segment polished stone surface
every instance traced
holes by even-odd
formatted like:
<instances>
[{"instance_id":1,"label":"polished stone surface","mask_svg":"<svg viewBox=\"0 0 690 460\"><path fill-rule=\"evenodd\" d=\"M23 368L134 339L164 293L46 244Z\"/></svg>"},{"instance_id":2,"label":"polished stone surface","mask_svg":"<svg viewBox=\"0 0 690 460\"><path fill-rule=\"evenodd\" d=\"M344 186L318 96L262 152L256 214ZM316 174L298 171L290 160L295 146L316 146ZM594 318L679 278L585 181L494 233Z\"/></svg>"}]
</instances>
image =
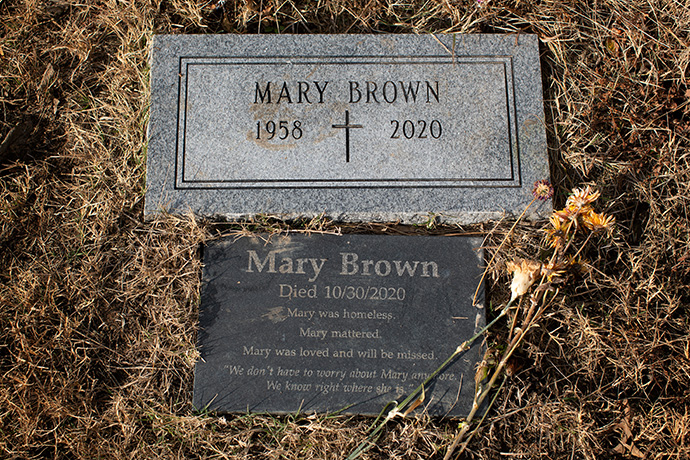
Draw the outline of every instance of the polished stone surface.
<instances>
[{"instance_id":1,"label":"polished stone surface","mask_svg":"<svg viewBox=\"0 0 690 460\"><path fill-rule=\"evenodd\" d=\"M386 221L423 222L432 215L444 222L473 222L520 213L531 199L532 183L549 177L537 36L515 35L315 35L304 36L188 35L154 36L152 51L150 117L145 212L148 217L160 211L237 219L264 212L284 218L322 214L341 221ZM536 217L550 208L548 203L541 210L535 206L529 217Z\"/></svg>"},{"instance_id":2,"label":"polished stone surface","mask_svg":"<svg viewBox=\"0 0 690 460\"><path fill-rule=\"evenodd\" d=\"M476 307L471 302L482 273L480 238L361 235L295 235L264 235L212 242L204 250L204 266L200 313L199 349L202 355L195 368L194 404L197 409L224 412L333 412L345 408L344 413L377 415L388 401L399 400L415 388L465 341L486 324L482 288ZM433 415L466 415L472 404L475 368L482 355L481 339L427 387L424 408Z\"/></svg>"}]
</instances>

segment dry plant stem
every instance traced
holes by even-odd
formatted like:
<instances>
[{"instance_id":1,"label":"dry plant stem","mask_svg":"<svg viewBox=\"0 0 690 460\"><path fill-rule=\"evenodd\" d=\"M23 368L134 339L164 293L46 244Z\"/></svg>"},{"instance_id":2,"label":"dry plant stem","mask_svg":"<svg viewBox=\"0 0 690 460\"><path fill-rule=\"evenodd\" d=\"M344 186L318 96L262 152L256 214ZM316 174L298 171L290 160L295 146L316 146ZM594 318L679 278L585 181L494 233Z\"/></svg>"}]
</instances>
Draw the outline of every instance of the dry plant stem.
<instances>
[{"instance_id":1,"label":"dry plant stem","mask_svg":"<svg viewBox=\"0 0 690 460\"><path fill-rule=\"evenodd\" d=\"M482 389L475 397L472 409L466 418L464 426L454 439L454 440L449 449L444 457L444 460L449 460L458 444L469 430L471 426L471 422L479 409L481 405L486 398L506 364L507 360L512 354L516 347L519 343L520 339L523 335L522 331L518 328L516 335L495 370L485 389Z\"/></svg>"},{"instance_id":2,"label":"dry plant stem","mask_svg":"<svg viewBox=\"0 0 690 460\"><path fill-rule=\"evenodd\" d=\"M550 260L550 263L554 263L559 256L559 255L563 255L567 253L567 251L571 245L574 240L578 230L577 225L577 221L574 221L575 229L569 239L564 248L560 250L555 250ZM576 254L575 258L580 252L584 246L584 243ZM589 241L589 235L586 241Z\"/></svg>"},{"instance_id":3,"label":"dry plant stem","mask_svg":"<svg viewBox=\"0 0 690 460\"><path fill-rule=\"evenodd\" d=\"M475 397L475 401L472 409L465 420L465 424L459 433L455 437L443 460L449 460L453 454L459 442L463 440L470 428L470 424L479 408L489 394L510 358L522 341L526 334L536 323L548 306L549 302L546 302L545 293L542 299L542 305L535 315L534 311L538 302L531 302L531 306L525 319L526 327L516 329L516 334L511 341L506 351L502 357L486 387L479 392Z\"/></svg>"},{"instance_id":4,"label":"dry plant stem","mask_svg":"<svg viewBox=\"0 0 690 460\"><path fill-rule=\"evenodd\" d=\"M519 309L522 301L522 299L520 299L519 303L516 309L515 314L512 319L509 333L508 340L509 341L512 339L518 316Z\"/></svg>"},{"instance_id":5,"label":"dry plant stem","mask_svg":"<svg viewBox=\"0 0 690 460\"><path fill-rule=\"evenodd\" d=\"M523 322L523 324L527 324L529 328L532 324L532 317L534 313L535 309L539 302L531 297L530 300L530 308L527 313ZM545 278L546 277L542 277L541 283L543 283ZM542 299L543 302L545 299L545 295ZM524 326L523 329L525 329Z\"/></svg>"},{"instance_id":6,"label":"dry plant stem","mask_svg":"<svg viewBox=\"0 0 690 460\"><path fill-rule=\"evenodd\" d=\"M535 197L528 203L523 211L520 215L516 220L507 233L504 237L502 241L496 249L493 254L483 273L473 297L473 305L476 305L476 298L488 271L500 250L503 246L517 225L524 216L533 203L538 199Z\"/></svg>"},{"instance_id":7,"label":"dry plant stem","mask_svg":"<svg viewBox=\"0 0 690 460\"><path fill-rule=\"evenodd\" d=\"M591 236L595 233L591 232L588 234L586 239L578 250L573 257L573 259L577 259L577 258L580 254L584 248L585 248L591 237Z\"/></svg>"},{"instance_id":8,"label":"dry plant stem","mask_svg":"<svg viewBox=\"0 0 690 460\"><path fill-rule=\"evenodd\" d=\"M393 418L398 415L402 415L402 411L412 402L416 400L419 395L430 381L446 368L459 354L469 349L473 343L495 324L498 320L504 316L511 306L515 299L511 299L496 317L487 325L469 339L465 341L454 351L452 355L448 358L431 374L404 400L400 403L395 405L381 422L376 425L381 416L377 417L374 423L375 428L367 437L345 460L354 460L374 446L375 442L384 426ZM382 410L382 414L389 405L390 405L390 403ZM473 409L474 413L477 410Z\"/></svg>"},{"instance_id":9,"label":"dry plant stem","mask_svg":"<svg viewBox=\"0 0 690 460\"><path fill-rule=\"evenodd\" d=\"M477 432L480 426L481 427L489 412L493 406L496 400L507 380L507 375L504 374L503 380L502 380L486 410L484 414L479 422L475 427L467 438L460 447L458 451L458 456L462 454L465 450Z\"/></svg>"}]
</instances>

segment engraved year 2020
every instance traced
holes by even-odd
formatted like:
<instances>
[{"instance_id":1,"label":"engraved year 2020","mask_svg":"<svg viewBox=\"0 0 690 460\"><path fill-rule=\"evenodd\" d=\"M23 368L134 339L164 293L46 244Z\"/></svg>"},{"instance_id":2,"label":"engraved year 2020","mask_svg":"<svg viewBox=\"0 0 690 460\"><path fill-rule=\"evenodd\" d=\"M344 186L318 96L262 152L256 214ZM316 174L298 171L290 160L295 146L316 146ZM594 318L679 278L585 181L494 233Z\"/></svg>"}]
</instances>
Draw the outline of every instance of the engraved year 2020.
<instances>
[{"instance_id":1,"label":"engraved year 2020","mask_svg":"<svg viewBox=\"0 0 690 460\"><path fill-rule=\"evenodd\" d=\"M410 120L391 120L391 125L393 128L392 139L410 139L415 138L422 139L426 139L430 137L434 139L439 139L442 134L442 123L438 120L432 120L430 123L425 120L417 120L417 122Z\"/></svg>"},{"instance_id":2,"label":"engraved year 2020","mask_svg":"<svg viewBox=\"0 0 690 460\"><path fill-rule=\"evenodd\" d=\"M256 140L264 139L271 140L275 138L282 140L286 140L290 137L296 140L300 139L303 135L302 124L300 120L294 120L291 125L289 120L280 120L277 122L271 120L266 122L262 121L257 121L256 130L257 135Z\"/></svg>"}]
</instances>

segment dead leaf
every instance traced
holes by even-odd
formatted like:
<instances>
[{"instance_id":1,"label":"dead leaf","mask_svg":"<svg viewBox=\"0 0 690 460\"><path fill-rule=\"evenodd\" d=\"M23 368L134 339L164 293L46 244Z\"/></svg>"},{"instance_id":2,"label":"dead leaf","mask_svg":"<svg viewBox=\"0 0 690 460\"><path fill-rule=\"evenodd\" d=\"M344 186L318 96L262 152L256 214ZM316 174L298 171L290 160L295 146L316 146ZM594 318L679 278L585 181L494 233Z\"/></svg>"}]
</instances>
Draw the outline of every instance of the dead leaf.
<instances>
[{"instance_id":1,"label":"dead leaf","mask_svg":"<svg viewBox=\"0 0 690 460\"><path fill-rule=\"evenodd\" d=\"M618 54L619 48L617 41L611 38L607 38L609 39L606 39L606 48L611 52L616 55Z\"/></svg>"},{"instance_id":2,"label":"dead leaf","mask_svg":"<svg viewBox=\"0 0 690 460\"><path fill-rule=\"evenodd\" d=\"M618 445L613 448L613 451L621 455L631 455L637 458L644 459L645 455L636 447L632 441L633 435L630 424L631 408L626 400L624 403L624 416L621 421L614 425L614 429L621 432L621 439Z\"/></svg>"},{"instance_id":3,"label":"dead leaf","mask_svg":"<svg viewBox=\"0 0 690 460\"><path fill-rule=\"evenodd\" d=\"M38 92L38 97L41 98L50 86L53 77L55 73L53 66L49 63L45 71L39 84L37 92Z\"/></svg>"}]
</instances>

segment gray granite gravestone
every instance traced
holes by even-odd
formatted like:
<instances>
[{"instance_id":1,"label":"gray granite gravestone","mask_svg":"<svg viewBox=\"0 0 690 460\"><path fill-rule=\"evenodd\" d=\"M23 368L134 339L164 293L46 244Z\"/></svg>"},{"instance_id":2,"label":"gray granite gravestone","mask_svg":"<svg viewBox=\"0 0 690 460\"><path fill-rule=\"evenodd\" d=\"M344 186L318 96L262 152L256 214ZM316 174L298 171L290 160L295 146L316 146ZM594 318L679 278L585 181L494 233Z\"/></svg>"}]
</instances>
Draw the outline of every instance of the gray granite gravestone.
<instances>
[{"instance_id":1,"label":"gray granite gravestone","mask_svg":"<svg viewBox=\"0 0 690 460\"><path fill-rule=\"evenodd\" d=\"M485 325L482 288L476 307L471 303L481 272L480 238L355 235L338 236L328 235L263 235L210 243L204 250L204 266L200 313L199 347L202 356L195 368L194 404L197 409L224 412L331 412L346 408L344 413L378 414L386 403L410 393L462 343ZM472 405L475 369L482 353L481 339L427 386L424 407L432 415L467 415Z\"/></svg>"},{"instance_id":2,"label":"gray granite gravestone","mask_svg":"<svg viewBox=\"0 0 690 460\"><path fill-rule=\"evenodd\" d=\"M146 216L164 210L236 219L264 212L287 218L323 214L342 221L424 221L433 213L446 222L474 222L521 212L531 199L532 183L549 177L538 43L536 35L368 35L250 36L244 35L154 36L151 58L151 104L148 137ZM540 208L533 208L529 217L539 216Z\"/></svg>"}]
</instances>

